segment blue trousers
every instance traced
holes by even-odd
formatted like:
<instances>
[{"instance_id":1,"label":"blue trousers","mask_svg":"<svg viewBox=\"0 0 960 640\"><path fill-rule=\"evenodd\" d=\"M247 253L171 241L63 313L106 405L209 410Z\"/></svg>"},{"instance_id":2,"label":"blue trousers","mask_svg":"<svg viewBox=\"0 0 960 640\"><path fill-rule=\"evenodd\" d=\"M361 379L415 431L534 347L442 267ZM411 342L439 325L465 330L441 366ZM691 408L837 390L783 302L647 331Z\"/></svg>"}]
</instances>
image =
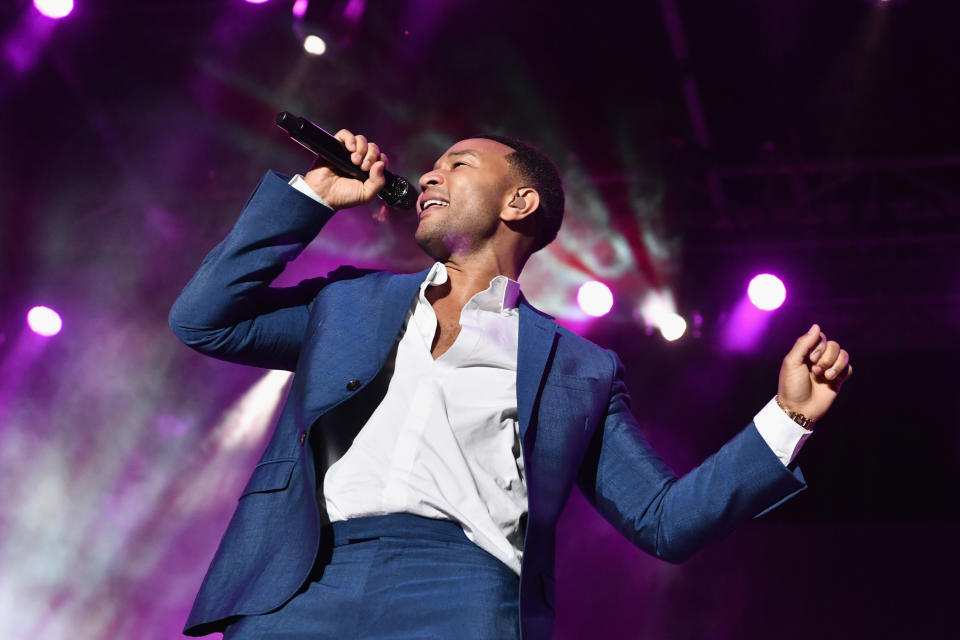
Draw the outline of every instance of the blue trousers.
<instances>
[{"instance_id":1,"label":"blue trousers","mask_svg":"<svg viewBox=\"0 0 960 640\"><path fill-rule=\"evenodd\" d=\"M224 631L224 640L288 640L389 640L437 639L504 640L519 639L519 577L500 561L468 540L458 524L401 513L350 519L325 528L318 562L307 584L281 608L267 614L241 617Z\"/></svg>"}]
</instances>

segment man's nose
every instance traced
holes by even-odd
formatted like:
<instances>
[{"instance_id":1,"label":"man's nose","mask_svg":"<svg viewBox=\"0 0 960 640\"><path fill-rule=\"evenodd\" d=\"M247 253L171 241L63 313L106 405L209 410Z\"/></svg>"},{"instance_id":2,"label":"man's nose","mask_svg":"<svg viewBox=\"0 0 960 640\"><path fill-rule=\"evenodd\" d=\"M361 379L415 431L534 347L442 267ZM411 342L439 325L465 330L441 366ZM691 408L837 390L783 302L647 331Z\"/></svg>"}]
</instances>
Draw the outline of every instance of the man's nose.
<instances>
[{"instance_id":1,"label":"man's nose","mask_svg":"<svg viewBox=\"0 0 960 640\"><path fill-rule=\"evenodd\" d=\"M421 191L425 190L428 186L440 184L442 183L442 175L436 171L431 171L422 175L419 180L419 183Z\"/></svg>"}]
</instances>

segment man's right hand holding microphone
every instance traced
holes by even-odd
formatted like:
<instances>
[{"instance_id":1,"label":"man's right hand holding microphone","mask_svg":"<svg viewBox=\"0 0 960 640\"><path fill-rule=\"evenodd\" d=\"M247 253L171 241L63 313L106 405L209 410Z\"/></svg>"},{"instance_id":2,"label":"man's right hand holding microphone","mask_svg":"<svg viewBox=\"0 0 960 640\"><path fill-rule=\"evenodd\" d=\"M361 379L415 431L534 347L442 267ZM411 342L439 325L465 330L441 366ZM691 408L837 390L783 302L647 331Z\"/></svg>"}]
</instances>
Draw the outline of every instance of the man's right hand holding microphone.
<instances>
[{"instance_id":1,"label":"man's right hand holding microphone","mask_svg":"<svg viewBox=\"0 0 960 640\"><path fill-rule=\"evenodd\" d=\"M377 143L369 142L364 135L356 135L345 129L341 129L334 136L350 153L351 162L363 170L369 172L369 178L365 181L341 175L331 168L322 156L318 156L312 167L304 177L305 183L334 210L349 208L371 201L385 185L384 171L388 161L386 154L381 153Z\"/></svg>"}]
</instances>

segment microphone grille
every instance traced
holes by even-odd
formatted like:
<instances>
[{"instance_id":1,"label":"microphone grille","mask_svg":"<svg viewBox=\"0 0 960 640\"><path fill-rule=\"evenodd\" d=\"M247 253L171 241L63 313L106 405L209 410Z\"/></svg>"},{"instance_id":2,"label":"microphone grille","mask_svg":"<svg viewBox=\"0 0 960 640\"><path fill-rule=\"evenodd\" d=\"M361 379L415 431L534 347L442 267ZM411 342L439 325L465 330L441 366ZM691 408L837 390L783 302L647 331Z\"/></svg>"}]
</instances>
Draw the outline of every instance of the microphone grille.
<instances>
[{"instance_id":1,"label":"microphone grille","mask_svg":"<svg viewBox=\"0 0 960 640\"><path fill-rule=\"evenodd\" d=\"M387 185L378 195L391 207L402 210L408 210L414 207L419 194L417 189L406 179L398 176L393 180L389 181Z\"/></svg>"}]
</instances>

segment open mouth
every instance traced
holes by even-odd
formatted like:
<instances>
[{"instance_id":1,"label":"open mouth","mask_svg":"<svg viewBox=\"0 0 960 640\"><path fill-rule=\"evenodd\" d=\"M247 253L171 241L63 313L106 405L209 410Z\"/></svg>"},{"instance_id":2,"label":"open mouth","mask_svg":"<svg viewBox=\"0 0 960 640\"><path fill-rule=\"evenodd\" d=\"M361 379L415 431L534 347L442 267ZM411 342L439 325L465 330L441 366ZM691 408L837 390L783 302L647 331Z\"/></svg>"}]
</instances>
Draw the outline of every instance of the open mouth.
<instances>
[{"instance_id":1,"label":"open mouth","mask_svg":"<svg viewBox=\"0 0 960 640\"><path fill-rule=\"evenodd\" d=\"M423 203L421 211L424 212L428 209L432 207L445 207L449 206L449 203L441 200L431 199L427 200Z\"/></svg>"}]
</instances>

